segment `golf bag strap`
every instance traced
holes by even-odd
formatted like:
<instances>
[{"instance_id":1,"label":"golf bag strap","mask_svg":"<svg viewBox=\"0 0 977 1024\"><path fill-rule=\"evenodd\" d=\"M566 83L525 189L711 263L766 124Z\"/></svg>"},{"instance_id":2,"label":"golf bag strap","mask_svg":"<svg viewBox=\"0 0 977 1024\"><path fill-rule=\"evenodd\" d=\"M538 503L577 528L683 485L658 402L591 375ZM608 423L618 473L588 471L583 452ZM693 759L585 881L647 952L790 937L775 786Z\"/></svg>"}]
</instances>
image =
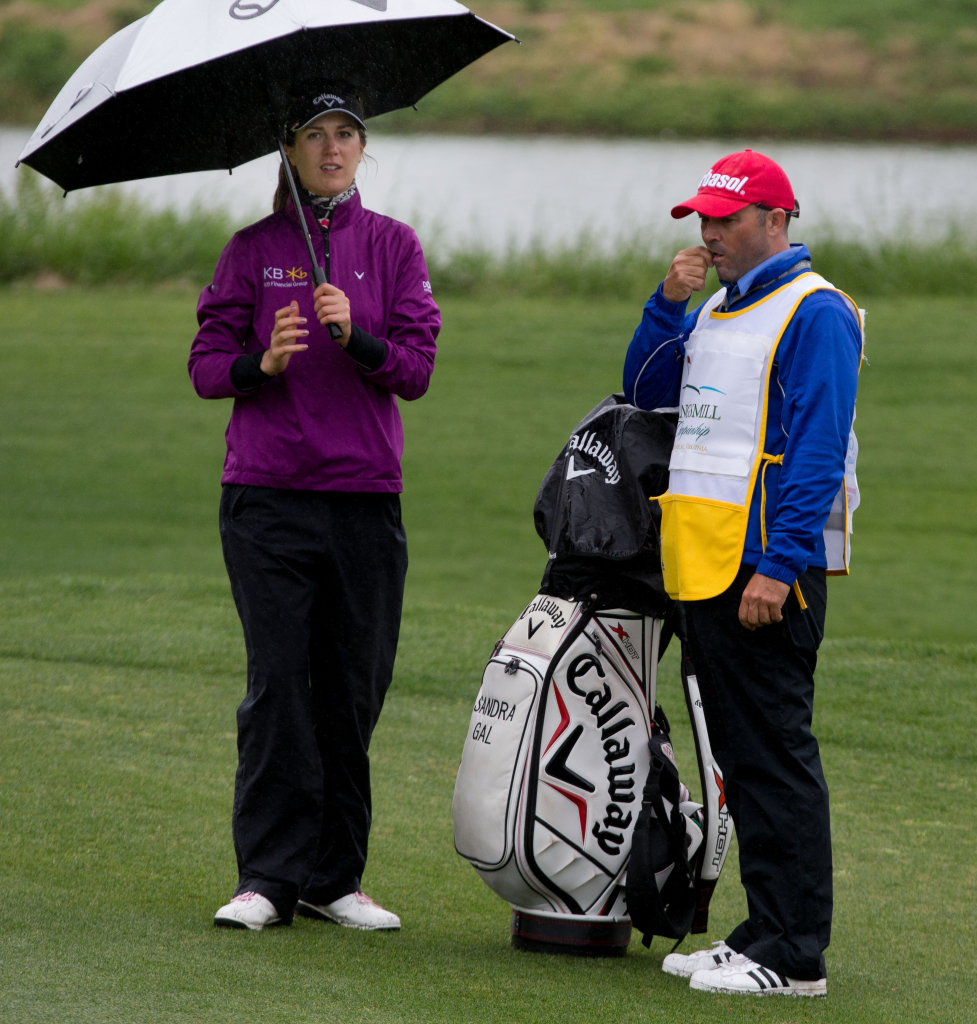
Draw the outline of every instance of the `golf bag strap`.
<instances>
[{"instance_id":1,"label":"golf bag strap","mask_svg":"<svg viewBox=\"0 0 977 1024\"><path fill-rule=\"evenodd\" d=\"M694 908L691 880L685 842L686 832L685 821L676 803L670 816L666 811L660 785L660 776L666 764L658 755L654 755L644 790L641 816L646 830L652 810L666 837L673 866L666 885L677 894L666 908L652 872L648 886L642 888L642 896L647 905L636 915L642 919L635 924L643 933L642 944L648 948L655 933L680 940L688 933ZM629 902L629 911L634 919L637 907L632 907L633 897Z\"/></svg>"}]
</instances>

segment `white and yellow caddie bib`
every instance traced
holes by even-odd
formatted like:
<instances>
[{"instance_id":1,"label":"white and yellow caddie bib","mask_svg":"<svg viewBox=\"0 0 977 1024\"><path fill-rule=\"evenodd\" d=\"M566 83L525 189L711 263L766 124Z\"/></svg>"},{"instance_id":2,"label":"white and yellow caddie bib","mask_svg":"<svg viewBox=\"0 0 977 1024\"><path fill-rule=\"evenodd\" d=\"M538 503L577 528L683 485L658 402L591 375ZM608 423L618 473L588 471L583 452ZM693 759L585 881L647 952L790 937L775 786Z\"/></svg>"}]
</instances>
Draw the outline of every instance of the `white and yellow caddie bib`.
<instances>
[{"instance_id":1,"label":"white and yellow caddie bib","mask_svg":"<svg viewBox=\"0 0 977 1024\"><path fill-rule=\"evenodd\" d=\"M754 488L771 462L782 463L783 455L772 456L764 452L770 379L778 345L801 301L815 290L833 290L844 296L856 312L864 339L864 314L850 298L818 275L808 271L741 311L717 313L726 292L722 289L705 302L686 347L679 403L679 419L670 463L669 490L658 499L662 510L661 542L665 589L673 599L700 600L718 595L731 585L741 564ZM852 428L846 460L845 479L835 499L824 532L829 574L848 574L852 515L859 502L856 474L857 442ZM766 548L765 495L762 489L761 523L762 543Z\"/></svg>"}]
</instances>

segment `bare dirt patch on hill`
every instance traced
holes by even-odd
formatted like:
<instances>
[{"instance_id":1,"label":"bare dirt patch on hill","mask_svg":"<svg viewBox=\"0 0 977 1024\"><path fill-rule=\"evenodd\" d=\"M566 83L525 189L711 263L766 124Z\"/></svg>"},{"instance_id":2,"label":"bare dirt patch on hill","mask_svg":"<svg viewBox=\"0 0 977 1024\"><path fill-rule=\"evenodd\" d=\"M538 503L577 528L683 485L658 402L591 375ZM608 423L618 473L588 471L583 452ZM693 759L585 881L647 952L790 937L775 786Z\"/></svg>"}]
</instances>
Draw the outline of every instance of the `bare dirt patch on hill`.
<instances>
[{"instance_id":1,"label":"bare dirt patch on hill","mask_svg":"<svg viewBox=\"0 0 977 1024\"><path fill-rule=\"evenodd\" d=\"M977 27L962 17L937 24L923 0L916 7L900 5L902 20L813 18L815 0L795 0L781 7L752 0L664 0L651 9L597 9L621 0L492 0L476 6L477 14L514 32L523 44L502 46L423 99L420 112L386 117L386 127L401 130L608 132L629 135L753 135L802 138L977 140ZM72 6L71 0L0 0L0 117L9 122L36 123L63 82L82 59L113 32L153 8L150 0L90 0Z\"/></svg>"}]
</instances>

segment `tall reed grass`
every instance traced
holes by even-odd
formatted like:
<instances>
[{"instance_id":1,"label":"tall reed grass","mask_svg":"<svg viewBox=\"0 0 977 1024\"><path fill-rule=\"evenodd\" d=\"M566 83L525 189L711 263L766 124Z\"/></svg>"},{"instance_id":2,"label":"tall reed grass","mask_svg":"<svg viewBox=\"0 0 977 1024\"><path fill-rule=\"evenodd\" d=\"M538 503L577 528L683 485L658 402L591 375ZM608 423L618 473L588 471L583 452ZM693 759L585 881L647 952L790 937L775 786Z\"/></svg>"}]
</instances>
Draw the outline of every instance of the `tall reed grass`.
<instances>
[{"instance_id":1,"label":"tall reed grass","mask_svg":"<svg viewBox=\"0 0 977 1024\"><path fill-rule=\"evenodd\" d=\"M200 286L210 280L219 254L236 226L226 212L197 208L184 215L154 210L114 189L67 205L32 172L20 175L15 196L0 195L0 283L28 281L49 273L79 284L156 284L181 280ZM433 288L437 295L509 294L528 297L644 300L666 271L672 252L652 248L638 236L608 252L584 233L573 244L550 249L538 244L499 255L478 248L448 249L434 238L426 247ZM859 242L830 237L808 239L817 271L854 296L885 295L977 295L977 243L952 231L940 240L923 242L909 237L897 241Z\"/></svg>"},{"instance_id":2,"label":"tall reed grass","mask_svg":"<svg viewBox=\"0 0 977 1024\"><path fill-rule=\"evenodd\" d=\"M55 273L70 281L86 284L161 282L186 279L199 284L211 278L216 261L234 227L226 213L196 209L183 217L171 211L156 211L118 190L107 190L74 203L65 203L57 189L45 187L34 172L19 173L14 197L0 193L0 283Z\"/></svg>"}]
</instances>

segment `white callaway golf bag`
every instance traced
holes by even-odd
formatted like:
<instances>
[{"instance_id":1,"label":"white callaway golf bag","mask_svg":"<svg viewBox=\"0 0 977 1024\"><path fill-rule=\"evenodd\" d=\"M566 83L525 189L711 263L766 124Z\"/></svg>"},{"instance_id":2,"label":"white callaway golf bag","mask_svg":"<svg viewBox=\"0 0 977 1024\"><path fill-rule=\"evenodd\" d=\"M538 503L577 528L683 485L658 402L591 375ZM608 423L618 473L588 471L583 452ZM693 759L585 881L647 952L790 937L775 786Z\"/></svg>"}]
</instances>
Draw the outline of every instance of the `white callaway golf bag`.
<instances>
[{"instance_id":1,"label":"white callaway golf bag","mask_svg":"<svg viewBox=\"0 0 977 1024\"><path fill-rule=\"evenodd\" d=\"M579 425L544 480L535 509L536 526L550 553L542 589L495 647L476 698L452 802L456 848L492 889L513 906L512 941L518 948L590 956L625 955L633 923L647 933L680 938L691 929L704 932L709 900L725 856L729 825L720 804L721 781L703 789L708 805L693 803L678 779L664 715L656 705L657 662L670 633L675 609L662 590L655 507L647 498L664 490L675 419L641 411L612 395ZM693 674L687 691L702 765L715 772ZM715 838L721 833L722 846L717 862Z\"/></svg>"}]
</instances>

